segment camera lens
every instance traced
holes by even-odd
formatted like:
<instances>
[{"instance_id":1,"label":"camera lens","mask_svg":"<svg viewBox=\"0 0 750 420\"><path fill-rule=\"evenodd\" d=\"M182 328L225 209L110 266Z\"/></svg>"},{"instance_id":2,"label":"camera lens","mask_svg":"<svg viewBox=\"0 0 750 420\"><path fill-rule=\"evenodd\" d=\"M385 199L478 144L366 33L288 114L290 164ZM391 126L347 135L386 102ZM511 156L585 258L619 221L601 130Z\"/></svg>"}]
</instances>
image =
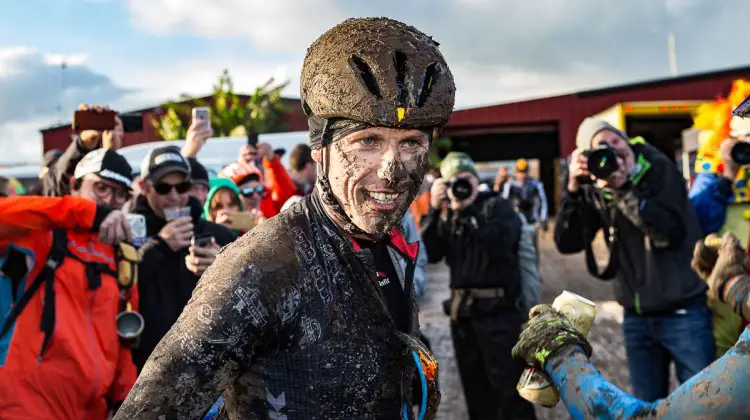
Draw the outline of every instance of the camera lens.
<instances>
[{"instance_id":1,"label":"camera lens","mask_svg":"<svg viewBox=\"0 0 750 420\"><path fill-rule=\"evenodd\" d=\"M737 164L742 165L746 165L750 164L750 143L744 142L739 142L734 145L730 153L732 158Z\"/></svg>"},{"instance_id":2,"label":"camera lens","mask_svg":"<svg viewBox=\"0 0 750 420\"><path fill-rule=\"evenodd\" d=\"M587 167L590 173L599 179L605 179L612 175L618 168L617 157L614 151L611 147L605 146L589 151L587 154L588 159L587 163Z\"/></svg>"},{"instance_id":3,"label":"camera lens","mask_svg":"<svg viewBox=\"0 0 750 420\"><path fill-rule=\"evenodd\" d=\"M455 198L459 200L464 200L470 197L473 191L472 186L470 182L464 179L457 179L451 186L451 190Z\"/></svg>"}]
</instances>

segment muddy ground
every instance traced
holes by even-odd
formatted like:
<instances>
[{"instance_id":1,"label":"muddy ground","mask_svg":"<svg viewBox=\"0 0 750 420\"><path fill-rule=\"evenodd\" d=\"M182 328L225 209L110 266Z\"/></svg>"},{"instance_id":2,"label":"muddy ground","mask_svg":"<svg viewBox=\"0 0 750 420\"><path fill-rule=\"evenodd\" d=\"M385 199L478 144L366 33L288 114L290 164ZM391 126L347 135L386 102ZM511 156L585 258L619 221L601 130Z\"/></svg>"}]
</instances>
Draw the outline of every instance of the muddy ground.
<instances>
[{"instance_id":1,"label":"muddy ground","mask_svg":"<svg viewBox=\"0 0 750 420\"><path fill-rule=\"evenodd\" d=\"M614 301L613 285L596 279L587 274L583 255L563 256L558 253L551 239L551 234L540 239L540 246L543 282L542 301L550 304L562 290L568 290L596 301L599 305L597 319L589 335L594 351L594 362L602 374L620 388L629 391L630 387L621 326L622 318L622 309ZM424 305L422 319L423 332L431 341L440 365L440 383L442 391L442 399L437 418L443 420L455 420L468 419L461 385L454 357L448 319L442 312L441 302L448 297L448 269L442 264L430 265L430 277ZM563 419L570 418L562 403L552 409L537 407L537 419Z\"/></svg>"}]
</instances>

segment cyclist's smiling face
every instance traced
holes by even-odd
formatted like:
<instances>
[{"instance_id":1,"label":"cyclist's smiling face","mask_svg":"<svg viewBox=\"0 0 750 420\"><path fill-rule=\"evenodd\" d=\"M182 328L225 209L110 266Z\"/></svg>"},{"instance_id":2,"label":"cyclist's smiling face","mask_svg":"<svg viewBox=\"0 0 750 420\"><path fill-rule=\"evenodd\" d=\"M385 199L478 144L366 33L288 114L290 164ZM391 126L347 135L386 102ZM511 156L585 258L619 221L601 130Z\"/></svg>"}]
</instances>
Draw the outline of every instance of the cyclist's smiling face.
<instances>
[{"instance_id":1,"label":"cyclist's smiling face","mask_svg":"<svg viewBox=\"0 0 750 420\"><path fill-rule=\"evenodd\" d=\"M430 143L429 135L419 130L372 127L352 133L335 141L325 148L315 151L314 157L319 163L323 158L323 168L328 167L328 178L332 192L341 208L352 222L361 230L370 235L377 237L387 233L399 223L422 184L427 167L427 154ZM328 153L328 158L322 155Z\"/></svg>"}]
</instances>

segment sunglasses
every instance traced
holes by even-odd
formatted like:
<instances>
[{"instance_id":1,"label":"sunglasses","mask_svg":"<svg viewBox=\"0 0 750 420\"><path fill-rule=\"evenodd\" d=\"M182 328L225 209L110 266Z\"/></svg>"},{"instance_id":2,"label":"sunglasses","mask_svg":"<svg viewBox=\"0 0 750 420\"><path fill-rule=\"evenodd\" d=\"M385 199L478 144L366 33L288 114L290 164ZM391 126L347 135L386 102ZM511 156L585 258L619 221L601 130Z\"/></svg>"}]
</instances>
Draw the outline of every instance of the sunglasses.
<instances>
[{"instance_id":1,"label":"sunglasses","mask_svg":"<svg viewBox=\"0 0 750 420\"><path fill-rule=\"evenodd\" d=\"M421 340L398 331L397 335L406 346L405 355L416 367L417 375L421 388L421 395L420 408L415 420L429 420L435 417L441 398L441 394L437 383L438 373L438 363L431 351L427 348ZM412 403L408 397L412 385L411 381L404 380L402 383L402 394L405 402L403 406L402 413L403 419L408 419L409 406Z\"/></svg>"},{"instance_id":2,"label":"sunglasses","mask_svg":"<svg viewBox=\"0 0 750 420\"><path fill-rule=\"evenodd\" d=\"M153 185L155 191L160 195L166 195L170 193L174 187L178 194L183 194L189 191L191 187L191 183L189 181L185 181L177 184L171 184L162 182Z\"/></svg>"},{"instance_id":3,"label":"sunglasses","mask_svg":"<svg viewBox=\"0 0 750 420\"><path fill-rule=\"evenodd\" d=\"M240 189L240 193L245 197L250 197L254 194L263 195L265 191L265 187L263 186L257 186L255 187L249 187Z\"/></svg>"}]
</instances>

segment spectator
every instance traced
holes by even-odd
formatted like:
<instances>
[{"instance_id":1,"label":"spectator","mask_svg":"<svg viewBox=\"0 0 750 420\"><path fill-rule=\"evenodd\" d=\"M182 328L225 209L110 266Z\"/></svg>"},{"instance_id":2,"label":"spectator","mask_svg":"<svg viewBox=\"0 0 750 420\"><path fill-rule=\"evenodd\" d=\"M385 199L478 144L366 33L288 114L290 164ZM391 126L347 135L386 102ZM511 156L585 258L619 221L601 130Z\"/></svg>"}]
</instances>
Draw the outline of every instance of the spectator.
<instances>
[{"instance_id":1,"label":"spectator","mask_svg":"<svg viewBox=\"0 0 750 420\"><path fill-rule=\"evenodd\" d=\"M126 307L138 310L138 290L131 289L137 256L134 248L123 243L114 249L112 245L128 238L128 222L119 209L130 193L131 168L123 157L113 151L100 149L86 155L76 167L71 183L72 197L23 197L4 198L0 211L0 283L7 292L0 293L0 411L2 418L33 419L76 418L106 419L123 401L136 380L136 371L128 345L118 338L118 314ZM119 272L124 263L128 269Z\"/></svg>"},{"instance_id":2,"label":"spectator","mask_svg":"<svg viewBox=\"0 0 750 420\"><path fill-rule=\"evenodd\" d=\"M493 187L493 191L498 193L502 193L504 189L505 185L510 179L509 172L507 167L500 167L494 181Z\"/></svg>"},{"instance_id":3,"label":"spectator","mask_svg":"<svg viewBox=\"0 0 750 420\"><path fill-rule=\"evenodd\" d=\"M316 165L312 157L312 150L307 144L298 144L292 151L289 158L290 168L290 174L295 183L297 188L296 195L305 196L311 192L315 184L317 177L317 170Z\"/></svg>"},{"instance_id":4,"label":"spectator","mask_svg":"<svg viewBox=\"0 0 750 420\"><path fill-rule=\"evenodd\" d=\"M148 239L140 250L142 256L140 281L138 285L141 299L141 310L146 324L139 347L133 351L134 360L139 369L143 366L156 345L171 327L189 299L201 274L213 262L217 249L195 249L190 246L192 236L211 235L218 247L224 246L233 240L234 236L229 229L201 218L203 210L196 198L189 197L190 181L190 165L176 146L165 146L151 150L142 163L140 177L142 195L137 198L133 212L145 216ZM167 220L167 213L179 213L183 208L184 214L174 219Z\"/></svg>"},{"instance_id":5,"label":"spectator","mask_svg":"<svg viewBox=\"0 0 750 420\"><path fill-rule=\"evenodd\" d=\"M260 213L257 205L246 210L245 200L240 194L240 190L231 180L223 178L218 178L211 181L211 189L208 194L204 209L203 217L207 220L223 225L239 234L243 234L256 226L265 220Z\"/></svg>"},{"instance_id":6,"label":"spectator","mask_svg":"<svg viewBox=\"0 0 750 420\"><path fill-rule=\"evenodd\" d=\"M265 218L273 217L280 211L286 201L295 193L296 187L286 170L273 152L270 145L261 142L258 147L265 171L261 171L254 165L249 165L242 162L235 162L220 170L219 176L230 179L238 186L247 210L259 208Z\"/></svg>"},{"instance_id":7,"label":"spectator","mask_svg":"<svg viewBox=\"0 0 750 420\"><path fill-rule=\"evenodd\" d=\"M682 176L675 165L665 155L642 140L630 142L624 133L601 120L586 118L579 128L576 140L577 148L570 157L568 181L555 227L555 241L560 253L571 254L585 250L589 270L593 275L606 280L617 277L616 289L617 301L625 308L624 327L625 342L634 394L639 399L649 402L668 396L669 362L675 360L678 379L683 382L708 365L714 358L715 348L712 332L711 314L706 303L706 286L690 267L694 244L702 237L701 228L689 200ZM584 151L600 145L610 146L617 154L617 170L606 179L595 179L588 171L588 164ZM605 239L610 250L610 263L600 274L591 249L593 240L600 228L606 233Z\"/></svg>"},{"instance_id":8,"label":"spectator","mask_svg":"<svg viewBox=\"0 0 750 420\"><path fill-rule=\"evenodd\" d=\"M446 314L450 316L451 328L455 352L470 418L475 419L497 418L499 413L508 418L521 419L536 419L532 405L520 397L515 387L522 373L522 367L511 358L510 350L518 338L526 315L517 302L523 298L523 284L528 280L523 276L537 265L535 250L529 241L524 241L524 220L515 212L511 203L492 192L482 193L478 192L479 178L474 161L464 152L450 152L441 163L441 178L436 179L431 186L430 212L422 220L422 233L430 263L436 263L445 260L450 269L451 298L444 303ZM464 198L456 197L449 185L460 180L470 185L470 195ZM531 260L522 259L531 254Z\"/></svg>"},{"instance_id":9,"label":"spectator","mask_svg":"<svg viewBox=\"0 0 750 420\"><path fill-rule=\"evenodd\" d=\"M519 213L523 214L527 222L533 225L537 225L546 232L548 220L547 200L544 189L544 185L538 180L529 177L528 173L529 169L528 162L524 159L517 159L514 175L514 179L504 183L502 194L505 199L511 200Z\"/></svg>"},{"instance_id":10,"label":"spectator","mask_svg":"<svg viewBox=\"0 0 750 420\"><path fill-rule=\"evenodd\" d=\"M191 169L190 176L190 180L191 186L188 194L199 202L203 206L206 202L209 191L210 185L208 172L204 166L194 157L187 157Z\"/></svg>"}]
</instances>

